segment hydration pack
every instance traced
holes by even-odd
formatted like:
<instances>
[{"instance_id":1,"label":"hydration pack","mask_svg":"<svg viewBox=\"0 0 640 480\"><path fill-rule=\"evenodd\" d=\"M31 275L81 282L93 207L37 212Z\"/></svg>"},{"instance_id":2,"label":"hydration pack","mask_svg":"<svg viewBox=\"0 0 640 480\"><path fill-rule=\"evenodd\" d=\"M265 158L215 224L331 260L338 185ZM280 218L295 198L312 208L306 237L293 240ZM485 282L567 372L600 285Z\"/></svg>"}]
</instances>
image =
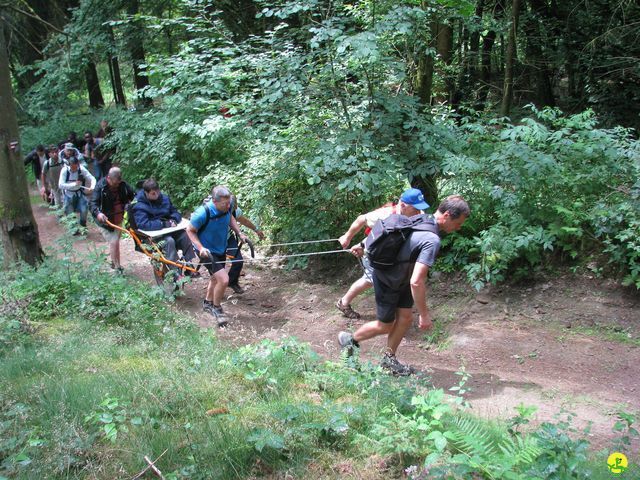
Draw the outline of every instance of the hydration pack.
<instances>
[{"instance_id":1,"label":"hydration pack","mask_svg":"<svg viewBox=\"0 0 640 480\"><path fill-rule=\"evenodd\" d=\"M421 214L410 217L398 214L393 214L388 217L377 221L373 226L365 241L365 248L369 261L374 268L386 271L398 263L397 259L400 249L413 231L427 231L439 235L438 227L433 216Z\"/></svg>"}]
</instances>

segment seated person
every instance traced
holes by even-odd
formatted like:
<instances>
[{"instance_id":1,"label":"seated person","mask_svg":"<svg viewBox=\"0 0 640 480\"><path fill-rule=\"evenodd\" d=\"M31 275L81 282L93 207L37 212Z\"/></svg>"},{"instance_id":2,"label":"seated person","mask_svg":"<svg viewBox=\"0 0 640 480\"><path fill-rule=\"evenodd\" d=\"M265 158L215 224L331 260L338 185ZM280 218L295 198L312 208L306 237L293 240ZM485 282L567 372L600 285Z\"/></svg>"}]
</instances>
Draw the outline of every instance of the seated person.
<instances>
[{"instance_id":1,"label":"seated person","mask_svg":"<svg viewBox=\"0 0 640 480\"><path fill-rule=\"evenodd\" d=\"M167 195L162 193L157 182L152 178L144 181L141 189L136 196L136 202L132 207L134 225L137 230L154 231L178 225L182 219L181 215L173 205ZM192 244L184 229L158 237L154 237L154 241L164 241L164 250L168 260L177 262L178 258L177 251L182 249L184 260L191 264L196 255Z\"/></svg>"}]
</instances>

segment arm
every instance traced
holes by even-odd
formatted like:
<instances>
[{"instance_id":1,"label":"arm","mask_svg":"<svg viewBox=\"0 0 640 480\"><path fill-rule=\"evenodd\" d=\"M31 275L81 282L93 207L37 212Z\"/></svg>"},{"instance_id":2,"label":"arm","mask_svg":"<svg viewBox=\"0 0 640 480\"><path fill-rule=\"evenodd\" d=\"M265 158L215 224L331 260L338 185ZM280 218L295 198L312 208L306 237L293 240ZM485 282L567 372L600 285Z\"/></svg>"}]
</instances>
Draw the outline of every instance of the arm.
<instances>
[{"instance_id":1,"label":"arm","mask_svg":"<svg viewBox=\"0 0 640 480\"><path fill-rule=\"evenodd\" d=\"M231 216L230 223L230 227L232 231L236 233L240 239L245 243L248 239L240 230L236 221L235 216L234 218L232 214Z\"/></svg>"},{"instance_id":2,"label":"arm","mask_svg":"<svg viewBox=\"0 0 640 480\"><path fill-rule=\"evenodd\" d=\"M96 179L85 167L81 167L84 178L89 180L90 185L86 191L87 195L88 194L92 193L95 188L96 184Z\"/></svg>"},{"instance_id":3,"label":"arm","mask_svg":"<svg viewBox=\"0 0 640 480\"><path fill-rule=\"evenodd\" d=\"M339 237L339 241L342 247L346 249L349 245L354 236L362 229L366 226L366 216L363 214L356 218L346 233Z\"/></svg>"},{"instance_id":4,"label":"arm","mask_svg":"<svg viewBox=\"0 0 640 480\"><path fill-rule=\"evenodd\" d=\"M429 329L433 325L428 308L426 298L426 283L429 267L425 264L416 262L411 277L410 284L413 298L419 314L419 329Z\"/></svg>"},{"instance_id":5,"label":"arm","mask_svg":"<svg viewBox=\"0 0 640 480\"><path fill-rule=\"evenodd\" d=\"M46 201L46 192L50 189L46 187L48 187L48 183L46 179L46 172L48 164L48 160L46 161L44 165L41 172L40 178L42 187L41 188L41 194L42 198Z\"/></svg>"},{"instance_id":6,"label":"arm","mask_svg":"<svg viewBox=\"0 0 640 480\"><path fill-rule=\"evenodd\" d=\"M248 218L243 215L239 215L241 216L237 217L236 221L250 229L256 233L260 239L261 240L263 240L265 236L263 232Z\"/></svg>"},{"instance_id":7,"label":"arm","mask_svg":"<svg viewBox=\"0 0 640 480\"><path fill-rule=\"evenodd\" d=\"M107 218L105 214L101 212L99 206L101 203L102 188L98 189L94 189L91 196L90 205L90 209L91 213L94 218L102 223L104 223Z\"/></svg>"},{"instance_id":8,"label":"arm","mask_svg":"<svg viewBox=\"0 0 640 480\"><path fill-rule=\"evenodd\" d=\"M187 236L188 236L198 253L200 257L206 257L210 255L210 251L203 246L199 239L196 227L192 224L190 222L186 229Z\"/></svg>"}]
</instances>

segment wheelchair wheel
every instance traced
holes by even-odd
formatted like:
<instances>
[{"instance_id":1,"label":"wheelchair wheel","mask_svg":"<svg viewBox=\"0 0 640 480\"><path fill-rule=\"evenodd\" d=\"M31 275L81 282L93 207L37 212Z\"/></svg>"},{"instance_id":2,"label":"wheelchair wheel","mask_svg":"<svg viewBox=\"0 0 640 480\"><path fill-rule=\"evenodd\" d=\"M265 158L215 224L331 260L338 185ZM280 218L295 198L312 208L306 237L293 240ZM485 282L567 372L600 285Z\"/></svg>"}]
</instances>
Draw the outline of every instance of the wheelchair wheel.
<instances>
[{"instance_id":1,"label":"wheelchair wheel","mask_svg":"<svg viewBox=\"0 0 640 480\"><path fill-rule=\"evenodd\" d=\"M180 288L177 282L179 275L176 271L167 267L167 265L161 263L158 265L152 265L153 273L156 284L161 288L166 295L171 295L177 292Z\"/></svg>"}]
</instances>

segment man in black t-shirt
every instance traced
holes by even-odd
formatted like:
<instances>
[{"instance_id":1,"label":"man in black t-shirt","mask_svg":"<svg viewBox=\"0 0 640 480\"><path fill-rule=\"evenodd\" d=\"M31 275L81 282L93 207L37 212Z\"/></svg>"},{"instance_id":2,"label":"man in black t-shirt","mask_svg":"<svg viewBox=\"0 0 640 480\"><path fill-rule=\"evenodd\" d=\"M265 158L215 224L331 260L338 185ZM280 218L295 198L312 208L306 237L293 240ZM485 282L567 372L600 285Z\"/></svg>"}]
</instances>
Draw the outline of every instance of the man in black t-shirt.
<instances>
[{"instance_id":1,"label":"man in black t-shirt","mask_svg":"<svg viewBox=\"0 0 640 480\"><path fill-rule=\"evenodd\" d=\"M365 323L354 333L340 332L338 336L339 344L351 353L354 348L359 348L359 342L381 335L387 335L387 347L381 365L397 375L409 375L412 371L411 367L401 364L395 356L397 349L413 320L412 309L414 301L419 314L419 328L427 330L433 326L426 300L426 282L429 269L434 263L440 247L439 235L426 231L413 231L402 246L398 254L396 264L388 270L374 269L373 280L377 311L377 320ZM454 195L449 197L442 202L435 213L434 218L440 232L450 233L458 230L470 214L469 206L461 196ZM350 250L353 254L360 257L365 253L362 246L356 245Z\"/></svg>"}]
</instances>

